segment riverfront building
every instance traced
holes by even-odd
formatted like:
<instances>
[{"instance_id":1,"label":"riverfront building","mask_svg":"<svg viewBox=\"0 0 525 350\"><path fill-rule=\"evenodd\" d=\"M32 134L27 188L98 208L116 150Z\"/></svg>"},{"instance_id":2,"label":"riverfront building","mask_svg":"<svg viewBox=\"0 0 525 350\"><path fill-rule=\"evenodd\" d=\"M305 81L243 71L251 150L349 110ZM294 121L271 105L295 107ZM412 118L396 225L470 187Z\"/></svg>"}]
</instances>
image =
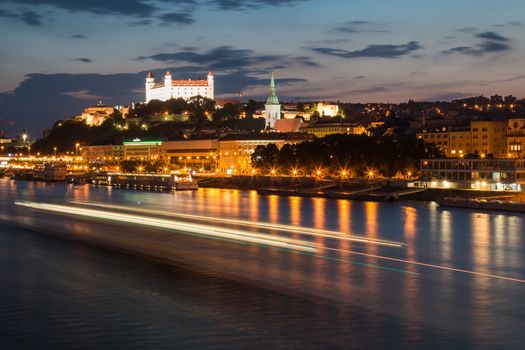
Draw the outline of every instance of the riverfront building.
<instances>
[{"instance_id":1,"label":"riverfront building","mask_svg":"<svg viewBox=\"0 0 525 350\"><path fill-rule=\"evenodd\" d=\"M163 141L159 149L161 158L162 158L167 162L180 169L192 169L201 172L216 172L218 161L218 139L199 139L197 140L189 140Z\"/></svg>"},{"instance_id":2,"label":"riverfront building","mask_svg":"<svg viewBox=\"0 0 525 350\"><path fill-rule=\"evenodd\" d=\"M271 143L275 144L279 149L286 144L293 144L302 142L309 138L299 134L269 133L256 133L240 135L227 135L219 140L219 172L231 175L251 174L253 170L251 164L251 157L257 146L265 146Z\"/></svg>"},{"instance_id":3,"label":"riverfront building","mask_svg":"<svg viewBox=\"0 0 525 350\"><path fill-rule=\"evenodd\" d=\"M484 190L521 190L521 186L525 184L525 159L510 159L506 158L482 159L448 158L442 159L425 159L421 161L421 180L425 183L427 187L436 188L462 188Z\"/></svg>"},{"instance_id":4,"label":"riverfront building","mask_svg":"<svg viewBox=\"0 0 525 350\"><path fill-rule=\"evenodd\" d=\"M506 139L507 135L507 121L492 120L486 121L471 121L470 126L462 128L456 128L452 127L448 128L430 129L423 130L417 133L417 137L424 140L427 143L433 143L442 150L447 157L462 157L467 155L476 153L482 155L486 155L490 154L497 158L508 156Z\"/></svg>"},{"instance_id":5,"label":"riverfront building","mask_svg":"<svg viewBox=\"0 0 525 350\"><path fill-rule=\"evenodd\" d=\"M81 155L84 160L92 161L112 159L123 159L125 154L123 145L96 145L94 146L82 146Z\"/></svg>"},{"instance_id":6,"label":"riverfront building","mask_svg":"<svg viewBox=\"0 0 525 350\"><path fill-rule=\"evenodd\" d=\"M182 98L186 100L196 96L200 96L211 99L214 99L214 77L211 71L209 72L206 80L173 80L170 72L166 71L163 81L159 82L156 81L151 72L148 75L145 82L145 101L146 103L152 100L166 101L172 99Z\"/></svg>"},{"instance_id":7,"label":"riverfront building","mask_svg":"<svg viewBox=\"0 0 525 350\"><path fill-rule=\"evenodd\" d=\"M515 158L525 158L525 118L514 118L508 120L507 137L507 147L508 157Z\"/></svg>"}]
</instances>

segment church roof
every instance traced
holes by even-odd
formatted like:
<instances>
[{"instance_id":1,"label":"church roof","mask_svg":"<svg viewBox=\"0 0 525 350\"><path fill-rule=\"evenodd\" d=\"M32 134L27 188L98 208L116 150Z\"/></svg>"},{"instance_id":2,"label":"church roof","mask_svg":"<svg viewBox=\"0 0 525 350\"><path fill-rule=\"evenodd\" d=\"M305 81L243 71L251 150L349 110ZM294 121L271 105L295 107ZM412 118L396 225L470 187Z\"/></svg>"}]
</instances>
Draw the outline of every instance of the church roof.
<instances>
[{"instance_id":1,"label":"church roof","mask_svg":"<svg viewBox=\"0 0 525 350\"><path fill-rule=\"evenodd\" d=\"M269 105L276 105L280 104L276 95L276 90L275 88L274 75L272 71L270 86L270 95L268 96L266 104Z\"/></svg>"}]
</instances>

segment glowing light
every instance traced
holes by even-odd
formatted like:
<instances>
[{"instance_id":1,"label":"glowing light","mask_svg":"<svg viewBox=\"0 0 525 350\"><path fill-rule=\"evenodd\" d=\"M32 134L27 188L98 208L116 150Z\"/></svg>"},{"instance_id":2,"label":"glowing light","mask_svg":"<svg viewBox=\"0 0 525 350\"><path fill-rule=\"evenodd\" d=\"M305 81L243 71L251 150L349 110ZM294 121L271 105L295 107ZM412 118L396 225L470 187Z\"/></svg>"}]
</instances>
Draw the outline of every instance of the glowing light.
<instances>
[{"instance_id":1,"label":"glowing light","mask_svg":"<svg viewBox=\"0 0 525 350\"><path fill-rule=\"evenodd\" d=\"M122 206L88 202L76 201L71 201L71 203L102 208L124 210L146 214L159 215L211 222L215 222L223 224L231 224L249 227L277 230L283 232L304 234L307 235L319 236L341 240L355 241L364 243L382 245L392 247L401 247L404 245L399 242L376 239L370 239L365 237L334 231L287 225L248 221L233 219L228 219L188 214L177 213L155 210L151 210L126 206Z\"/></svg>"},{"instance_id":2,"label":"glowing light","mask_svg":"<svg viewBox=\"0 0 525 350\"><path fill-rule=\"evenodd\" d=\"M67 206L42 203L28 202L15 202L16 205L47 211L93 218L106 219L120 222L138 224L158 228L174 230L183 234L198 234L198 235L231 240L235 242L245 242L266 245L278 248L282 248L312 253L316 252L316 247L314 243L306 241L288 238L245 232L239 230L207 225L183 222L128 214L110 212L98 210L79 208L72 208Z\"/></svg>"}]
</instances>

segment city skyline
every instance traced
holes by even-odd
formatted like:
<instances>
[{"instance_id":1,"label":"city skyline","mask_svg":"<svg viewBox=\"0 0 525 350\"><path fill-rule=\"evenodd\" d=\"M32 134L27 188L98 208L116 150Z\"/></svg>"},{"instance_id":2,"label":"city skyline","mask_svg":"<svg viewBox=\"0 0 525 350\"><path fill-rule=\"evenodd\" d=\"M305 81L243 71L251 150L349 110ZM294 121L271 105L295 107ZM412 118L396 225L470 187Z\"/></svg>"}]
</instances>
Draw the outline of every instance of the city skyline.
<instances>
[{"instance_id":1,"label":"city skyline","mask_svg":"<svg viewBox=\"0 0 525 350\"><path fill-rule=\"evenodd\" d=\"M5 33L2 74L4 79L0 83L0 129L12 134L26 128L37 134L55 120L65 118L100 100L110 105L142 101L145 74L151 70L159 77L168 68L177 79L199 78L211 70L216 74L216 97L230 98L241 92L248 98L264 99L267 95L269 75L275 72L279 95L284 102L295 98L337 100L348 102L400 102L409 100L446 100L483 94L509 94L525 96L522 56L525 50L524 42L518 35L524 28L523 12L525 5L517 1L506 1L505 6L497 7L490 1L445 1L432 5L409 0L394 3L380 1L370 4L364 2L300 0L199 1L187 0L178 2L135 0L122 4L93 1L87 4L54 0L42 1L30 0L16 1L1 0L0 4L1 30Z\"/></svg>"}]
</instances>

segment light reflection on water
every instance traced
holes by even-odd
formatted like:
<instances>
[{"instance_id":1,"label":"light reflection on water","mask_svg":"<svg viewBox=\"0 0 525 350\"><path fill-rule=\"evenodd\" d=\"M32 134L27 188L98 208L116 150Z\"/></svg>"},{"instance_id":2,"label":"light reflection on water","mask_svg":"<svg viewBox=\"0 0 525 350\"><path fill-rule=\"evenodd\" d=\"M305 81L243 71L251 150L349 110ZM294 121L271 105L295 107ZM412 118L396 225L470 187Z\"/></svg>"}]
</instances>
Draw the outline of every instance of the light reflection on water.
<instances>
[{"instance_id":1,"label":"light reflection on water","mask_svg":"<svg viewBox=\"0 0 525 350\"><path fill-rule=\"evenodd\" d=\"M373 256L356 256L351 250L373 255L381 255L519 278L525 278L523 232L524 216L504 213L478 213L468 210L443 210L430 203L393 203L355 202L317 198L283 197L276 196L260 197L253 191L208 189L174 194L139 192L77 186L0 181L1 194L7 198L64 203L69 200L105 202L176 212L286 224L339 231L345 234L361 234L366 237L401 241L406 245L401 249L359 244L342 240L337 242L317 236L312 239L321 246L319 254L331 259L318 258L282 252L258 246L230 247L218 242L208 242L206 248L182 238L180 243L187 242L187 254L208 259L210 267L260 282L285 294L301 295L290 299L283 297L264 298L248 287L236 292L251 300L252 306L245 306L252 314L251 326L260 328L277 339L292 337L297 330L311 333L306 338L314 342L323 342L319 337L329 336L345 338L345 332L356 338L360 321L367 339L358 344L372 345L372 337L390 337L401 344L433 344L429 339L450 348L459 343L465 348L489 347L501 340L512 349L523 337L520 325L524 322L523 284L480 277L474 277L455 272L419 267L415 265L389 262ZM1 214L3 222L16 213L33 226L44 218L19 213L5 201L2 205L8 214ZM89 235L95 225L80 221L71 221L67 228L76 235ZM74 259L77 274L100 274L98 263L86 268L80 252ZM226 303L233 303L231 296L219 293L214 298L204 292L212 310ZM241 308L224 317L237 321L245 318ZM91 286L85 281L70 287L80 291L89 290ZM273 314L265 317L257 316L264 308ZM272 328L267 322L291 329L279 330ZM297 320L294 315L310 316L308 321ZM83 293L76 301L85 302L90 298ZM195 281L195 290L208 283ZM339 307L324 307L326 300ZM23 303L35 303L25 295ZM330 251L322 247L334 247L341 251ZM292 238L302 238L298 233L291 233ZM398 270L385 270L374 266L393 268ZM131 292L116 288L121 293ZM116 235L125 233L108 231Z\"/></svg>"}]
</instances>

